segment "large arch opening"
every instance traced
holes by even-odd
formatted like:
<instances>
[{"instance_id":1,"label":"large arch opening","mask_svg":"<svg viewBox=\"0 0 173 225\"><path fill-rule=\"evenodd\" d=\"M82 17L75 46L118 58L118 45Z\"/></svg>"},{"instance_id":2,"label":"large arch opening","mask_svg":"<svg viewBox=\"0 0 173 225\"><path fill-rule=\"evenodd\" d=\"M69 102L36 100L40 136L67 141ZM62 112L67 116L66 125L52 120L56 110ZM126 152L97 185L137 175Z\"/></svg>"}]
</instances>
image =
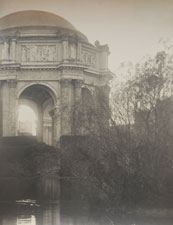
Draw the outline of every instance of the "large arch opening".
<instances>
[{"instance_id":1,"label":"large arch opening","mask_svg":"<svg viewBox=\"0 0 173 225\"><path fill-rule=\"evenodd\" d=\"M21 93L19 97L18 106L18 122L17 120L18 135L29 135L36 136L38 140L38 141L42 141L49 145L52 145L53 135L53 130L52 125L53 123L52 118L49 113L53 110L55 97L53 91L48 87L44 85L39 84L35 84L25 88Z\"/></svg>"}]
</instances>

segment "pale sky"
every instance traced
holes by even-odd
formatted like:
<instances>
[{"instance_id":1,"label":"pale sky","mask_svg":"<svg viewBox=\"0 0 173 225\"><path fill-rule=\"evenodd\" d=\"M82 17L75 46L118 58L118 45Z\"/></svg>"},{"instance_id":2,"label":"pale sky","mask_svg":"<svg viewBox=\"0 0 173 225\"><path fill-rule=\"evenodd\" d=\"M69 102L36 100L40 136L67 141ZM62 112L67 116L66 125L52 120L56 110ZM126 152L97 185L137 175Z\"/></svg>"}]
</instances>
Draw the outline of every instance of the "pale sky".
<instances>
[{"instance_id":1,"label":"pale sky","mask_svg":"<svg viewBox=\"0 0 173 225\"><path fill-rule=\"evenodd\" d=\"M109 59L109 68L114 72L121 62L128 61L136 62L142 58L145 54L154 54L158 49L158 42L160 38L173 38L173 0L91 0L24 0L0 0L0 17L16 11L27 10L42 10L54 13L66 19L76 27L80 31L86 35L92 44L97 40L99 40L101 44L108 44L111 52Z\"/></svg>"}]
</instances>

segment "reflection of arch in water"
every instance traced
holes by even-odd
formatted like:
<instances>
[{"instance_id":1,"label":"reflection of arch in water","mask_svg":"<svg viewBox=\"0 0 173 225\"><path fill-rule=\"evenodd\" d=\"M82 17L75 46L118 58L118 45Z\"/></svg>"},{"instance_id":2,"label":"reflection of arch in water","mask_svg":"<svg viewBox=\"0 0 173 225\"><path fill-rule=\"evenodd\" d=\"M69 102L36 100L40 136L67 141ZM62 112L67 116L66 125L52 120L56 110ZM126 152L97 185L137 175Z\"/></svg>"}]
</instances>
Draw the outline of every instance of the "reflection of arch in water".
<instances>
[{"instance_id":1,"label":"reflection of arch in water","mask_svg":"<svg viewBox=\"0 0 173 225\"><path fill-rule=\"evenodd\" d=\"M48 144L52 146L52 119L49 113L54 107L56 99L56 96L54 91L47 86L49 85L45 85L38 83L40 84L30 84L26 86L19 92L18 96L19 102L18 100L18 105L20 105L23 103L33 109L33 110L37 116L38 119L37 124L37 136L39 141L43 141Z\"/></svg>"}]
</instances>

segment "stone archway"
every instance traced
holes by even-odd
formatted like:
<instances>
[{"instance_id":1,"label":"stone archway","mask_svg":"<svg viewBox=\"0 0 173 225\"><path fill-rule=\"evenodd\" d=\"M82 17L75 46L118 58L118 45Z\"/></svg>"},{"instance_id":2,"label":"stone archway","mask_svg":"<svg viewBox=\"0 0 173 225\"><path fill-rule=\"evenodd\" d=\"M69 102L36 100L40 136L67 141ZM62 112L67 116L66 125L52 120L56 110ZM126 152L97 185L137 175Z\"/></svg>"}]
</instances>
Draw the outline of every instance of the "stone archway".
<instances>
[{"instance_id":1,"label":"stone archway","mask_svg":"<svg viewBox=\"0 0 173 225\"><path fill-rule=\"evenodd\" d=\"M53 131L53 127L52 125L54 121L52 121L53 119L50 112L54 109L55 103L54 101L56 98L53 92L50 88L45 85L41 84L34 84L25 88L20 94L18 100L18 107L22 105L24 105L30 107L35 113L37 117L37 122L36 135L38 140L41 141L45 142L46 144L53 145L53 135L54 137ZM20 134L21 136L21 132L17 132L19 136Z\"/></svg>"}]
</instances>

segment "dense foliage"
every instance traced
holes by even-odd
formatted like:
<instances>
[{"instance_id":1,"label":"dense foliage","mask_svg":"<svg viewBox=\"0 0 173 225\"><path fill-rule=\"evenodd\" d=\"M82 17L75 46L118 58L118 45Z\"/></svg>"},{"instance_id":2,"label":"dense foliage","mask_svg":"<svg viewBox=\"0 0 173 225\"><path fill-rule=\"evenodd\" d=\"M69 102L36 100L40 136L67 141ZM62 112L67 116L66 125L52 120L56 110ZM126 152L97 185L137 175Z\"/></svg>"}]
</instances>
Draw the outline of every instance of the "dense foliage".
<instances>
[{"instance_id":1,"label":"dense foliage","mask_svg":"<svg viewBox=\"0 0 173 225\"><path fill-rule=\"evenodd\" d=\"M130 75L128 80L121 85L117 83L111 91L111 98L110 102L111 112L104 110L104 102L106 99L101 95L97 100L100 107L95 107L94 103L89 110L89 115L94 123L98 122L97 131L93 137L86 136L86 140L80 142L73 137L75 141L70 142L67 138L69 144L65 146L62 156L62 162L67 162L65 167L62 171L63 176L67 176L74 181L75 177L78 182L77 195L89 202L91 213L94 212L94 216L99 215L106 215L109 220L113 222L115 213L120 212L126 212L138 208L165 208L172 207L173 197L173 154L172 150L173 142L173 123L172 119L173 109L173 101L171 93L173 72L173 60L172 47L157 53L155 57L146 59L143 63L137 65L129 71ZM82 121L80 115L84 115L83 110L79 110L77 124L79 128ZM105 120L105 114L110 126L103 126L102 120Z\"/></svg>"}]
</instances>

